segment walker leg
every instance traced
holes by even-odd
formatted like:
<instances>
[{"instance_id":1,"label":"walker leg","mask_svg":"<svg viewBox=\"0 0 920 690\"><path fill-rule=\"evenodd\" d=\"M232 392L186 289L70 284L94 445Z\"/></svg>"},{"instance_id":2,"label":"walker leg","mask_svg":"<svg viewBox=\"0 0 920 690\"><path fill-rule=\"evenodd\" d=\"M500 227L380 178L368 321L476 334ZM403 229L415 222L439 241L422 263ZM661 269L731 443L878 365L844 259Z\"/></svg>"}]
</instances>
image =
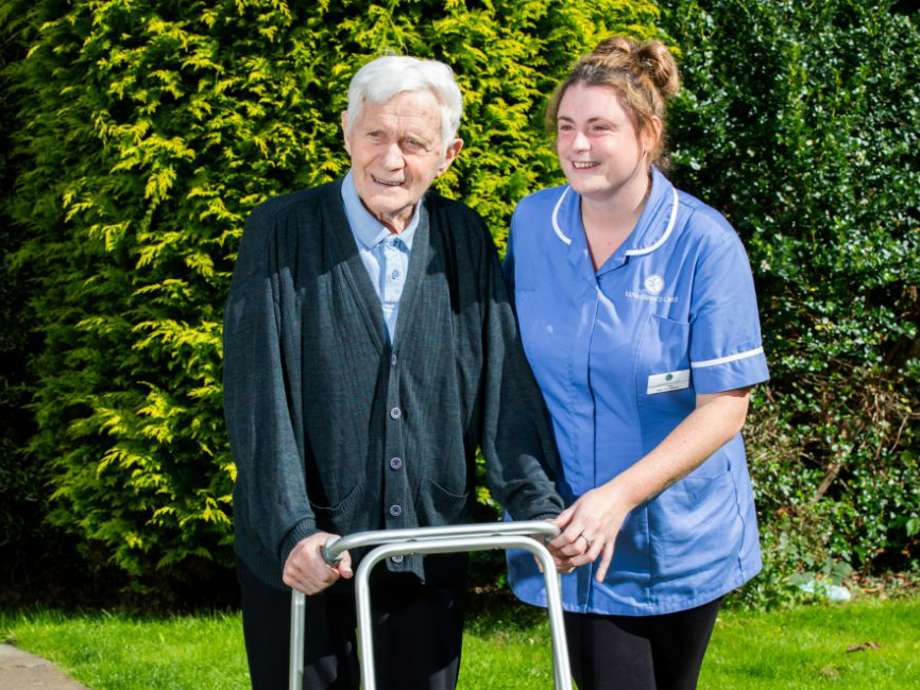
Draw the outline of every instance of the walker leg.
<instances>
[{"instance_id":1,"label":"walker leg","mask_svg":"<svg viewBox=\"0 0 920 690\"><path fill-rule=\"evenodd\" d=\"M290 625L290 654L289 677L289 690L302 690L303 686L304 652L305 618L305 594L296 590L292 590Z\"/></svg>"}]
</instances>

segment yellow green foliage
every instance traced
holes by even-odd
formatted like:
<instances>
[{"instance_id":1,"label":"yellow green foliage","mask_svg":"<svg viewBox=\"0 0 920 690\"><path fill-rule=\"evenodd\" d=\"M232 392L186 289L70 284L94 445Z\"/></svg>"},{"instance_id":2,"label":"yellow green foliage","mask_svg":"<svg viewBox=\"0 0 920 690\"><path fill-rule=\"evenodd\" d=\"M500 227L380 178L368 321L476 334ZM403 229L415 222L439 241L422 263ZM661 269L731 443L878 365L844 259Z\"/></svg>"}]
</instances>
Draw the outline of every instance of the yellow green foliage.
<instances>
[{"instance_id":1,"label":"yellow green foliage","mask_svg":"<svg viewBox=\"0 0 920 690\"><path fill-rule=\"evenodd\" d=\"M23 161L13 207L15 218L31 232L15 259L38 277L29 317L44 341L32 360L38 381L33 404L40 428L31 451L54 466L54 524L73 533L96 559L114 562L142 584L180 576L190 559L222 569L230 562L232 466L222 419L220 325L222 308L244 220L254 206L271 196L334 179L348 169L338 124L350 77L369 58L388 51L437 58L452 64L465 95L464 150L457 165L437 183L441 191L479 209L501 245L512 206L526 193L557 180L556 163L540 127L545 97L574 58L611 31L627 31L638 36L654 35L658 9L648 0L599 0L576 4L561 0L406 0L402 2L245 0L212 2L129 0L37 1L6 0L3 14L27 17L28 57L8 69L20 103L16 148Z\"/></svg>"}]
</instances>

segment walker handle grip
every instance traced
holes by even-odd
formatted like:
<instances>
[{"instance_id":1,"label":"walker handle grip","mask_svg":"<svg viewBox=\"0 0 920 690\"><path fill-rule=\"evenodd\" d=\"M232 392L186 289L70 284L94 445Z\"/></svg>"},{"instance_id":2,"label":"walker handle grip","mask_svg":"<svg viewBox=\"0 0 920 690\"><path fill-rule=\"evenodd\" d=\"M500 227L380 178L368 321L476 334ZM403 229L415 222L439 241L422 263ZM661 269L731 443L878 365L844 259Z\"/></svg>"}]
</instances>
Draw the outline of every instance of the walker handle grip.
<instances>
[{"instance_id":1,"label":"walker handle grip","mask_svg":"<svg viewBox=\"0 0 920 690\"><path fill-rule=\"evenodd\" d=\"M324 560L330 567L334 567L342 558L343 550L334 550L333 548L337 542L342 538L334 535L328 538L321 549L321 553Z\"/></svg>"},{"instance_id":2,"label":"walker handle grip","mask_svg":"<svg viewBox=\"0 0 920 690\"><path fill-rule=\"evenodd\" d=\"M484 523L403 529L366 531L344 536L330 536L322 548L322 555L327 564L333 566L340 560L343 553L352 548L356 548L396 543L419 543L442 538L527 536L548 541L560 534L560 529L549 520L533 520L529 521Z\"/></svg>"}]
</instances>

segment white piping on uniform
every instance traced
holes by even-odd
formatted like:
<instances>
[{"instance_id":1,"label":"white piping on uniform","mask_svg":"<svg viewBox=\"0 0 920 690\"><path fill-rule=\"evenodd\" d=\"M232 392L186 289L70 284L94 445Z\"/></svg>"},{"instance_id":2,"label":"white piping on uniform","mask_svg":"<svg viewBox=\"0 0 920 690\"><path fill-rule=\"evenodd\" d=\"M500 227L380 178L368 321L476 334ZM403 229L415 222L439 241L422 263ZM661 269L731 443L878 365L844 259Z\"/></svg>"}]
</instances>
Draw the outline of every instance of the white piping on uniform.
<instances>
[{"instance_id":1,"label":"white piping on uniform","mask_svg":"<svg viewBox=\"0 0 920 690\"><path fill-rule=\"evenodd\" d=\"M563 234L558 224L558 212L563 201L570 188L569 186L566 186L554 207L552 214L552 225L554 230L557 235L565 244L570 245L572 241L570 238Z\"/></svg>"},{"instance_id":2,"label":"white piping on uniform","mask_svg":"<svg viewBox=\"0 0 920 690\"><path fill-rule=\"evenodd\" d=\"M672 197L673 195L672 206L669 221L664 233L658 241L651 245L645 248L628 250L624 253L628 256L637 256L649 253L660 247L668 238L672 231L676 221L678 206L678 194L676 188L672 187Z\"/></svg>"},{"instance_id":3,"label":"white piping on uniform","mask_svg":"<svg viewBox=\"0 0 920 690\"><path fill-rule=\"evenodd\" d=\"M701 368L715 366L753 357L763 353L763 347L758 347L747 351L728 356L702 361L691 361L691 368Z\"/></svg>"},{"instance_id":4,"label":"white piping on uniform","mask_svg":"<svg viewBox=\"0 0 920 690\"><path fill-rule=\"evenodd\" d=\"M679 202L678 194L676 188L672 188L672 206L669 221L664 233L660 239L650 246L645 248L628 250L624 253L628 256L637 256L649 253L660 247L669 237L672 231L676 221ZM563 233L558 223L558 216L559 210L566 196L570 189L570 186L566 186L554 207L551 220L554 231L561 241L568 245L573 241Z\"/></svg>"}]
</instances>

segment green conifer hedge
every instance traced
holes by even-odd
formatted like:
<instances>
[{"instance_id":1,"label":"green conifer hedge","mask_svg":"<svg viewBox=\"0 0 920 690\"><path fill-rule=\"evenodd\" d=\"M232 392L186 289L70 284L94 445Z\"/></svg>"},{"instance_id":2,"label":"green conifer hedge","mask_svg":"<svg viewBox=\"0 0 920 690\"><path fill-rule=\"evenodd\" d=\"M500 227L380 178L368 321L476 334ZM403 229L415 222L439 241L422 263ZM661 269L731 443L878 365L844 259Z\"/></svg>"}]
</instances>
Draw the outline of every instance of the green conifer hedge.
<instances>
[{"instance_id":1,"label":"green conifer hedge","mask_svg":"<svg viewBox=\"0 0 920 690\"><path fill-rule=\"evenodd\" d=\"M439 183L441 190L478 208L500 240L514 204L524 193L557 177L555 158L539 133L544 97L574 57L613 30L652 35L658 11L648 0L596 0L588 4L549 0L340 1L232 0L215 1L89 0L82 2L5 0L2 11L27 18L28 57L11 68L19 102L18 150L28 163L21 166L11 212L30 232L16 259L37 276L28 316L44 343L34 357L34 409L40 429L30 449L42 462L53 464L54 525L73 534L91 560L114 561L137 586L161 586L230 564L232 465L222 418L220 328L222 308L243 222L253 207L269 196L334 179L348 169L338 124L350 76L370 57L388 51L442 59L453 66L465 95L464 150L458 163Z\"/></svg>"}]
</instances>

